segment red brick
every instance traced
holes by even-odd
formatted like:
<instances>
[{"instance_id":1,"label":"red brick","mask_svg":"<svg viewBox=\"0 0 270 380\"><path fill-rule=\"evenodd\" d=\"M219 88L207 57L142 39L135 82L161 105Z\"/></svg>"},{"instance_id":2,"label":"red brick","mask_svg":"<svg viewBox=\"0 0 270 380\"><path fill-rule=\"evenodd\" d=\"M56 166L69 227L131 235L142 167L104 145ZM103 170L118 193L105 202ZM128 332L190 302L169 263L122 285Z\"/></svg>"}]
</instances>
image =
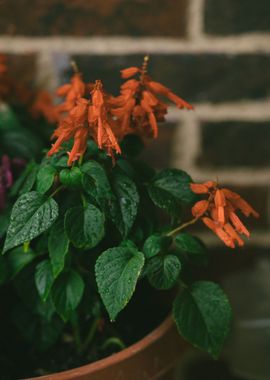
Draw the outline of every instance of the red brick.
<instances>
[{"instance_id":1,"label":"red brick","mask_svg":"<svg viewBox=\"0 0 270 380\"><path fill-rule=\"evenodd\" d=\"M28 0L2 0L0 3L0 34L44 36L49 35L67 35L80 36L103 35L130 35L139 36L143 35L164 36L182 36L185 34L186 22L186 13L188 0L167 0L166 2L162 0L93 0L89 1L81 0L71 0L67 1L61 0L38 0L34 1Z\"/></svg>"}]
</instances>

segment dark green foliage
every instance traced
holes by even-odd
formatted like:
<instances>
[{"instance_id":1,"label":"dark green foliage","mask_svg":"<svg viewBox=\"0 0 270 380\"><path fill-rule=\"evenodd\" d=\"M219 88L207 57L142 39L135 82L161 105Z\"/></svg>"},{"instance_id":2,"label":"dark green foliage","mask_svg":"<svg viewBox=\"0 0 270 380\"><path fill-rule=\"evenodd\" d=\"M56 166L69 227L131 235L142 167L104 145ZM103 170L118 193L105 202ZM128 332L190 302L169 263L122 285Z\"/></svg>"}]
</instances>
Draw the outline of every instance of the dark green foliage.
<instances>
[{"instance_id":1,"label":"dark green foliage","mask_svg":"<svg viewBox=\"0 0 270 380\"><path fill-rule=\"evenodd\" d=\"M128 135L122 143L123 154L112 166L112 161L91 141L83 159L68 168L66 151L70 149L69 143L54 156L44 158L40 165L31 160L10 191L10 200L18 197L13 207L7 208L0 218L0 236L6 235L3 245L4 256L0 256L0 284L12 286L18 301L12 313L16 328L27 341L39 350L46 350L62 338L69 339L79 356L85 350L89 350L98 328L105 320L109 327L104 335L112 336L114 329L107 320L107 312L112 322L126 308L137 289L137 285L145 282L147 286L163 291L178 287L182 289L174 302L174 316L179 332L194 345L207 351L215 357L219 354L229 328L230 312L228 301L217 285L206 282L194 282L188 271L195 265L205 264L207 258L206 249L201 241L185 232L175 233L183 209L192 206L196 199L190 188L191 177L182 170L170 169L157 173L145 164L134 159L142 150L142 142L136 137ZM160 208L168 213L173 222L166 225L160 222L159 214Z\"/></svg>"},{"instance_id":2,"label":"dark green foliage","mask_svg":"<svg viewBox=\"0 0 270 380\"><path fill-rule=\"evenodd\" d=\"M215 358L219 357L222 347L230 329L232 314L230 305L226 296L220 287L215 283L204 281L192 283L191 288L185 288L177 297L174 302L173 315L179 331L184 338L193 343L193 345L210 353Z\"/></svg>"}]
</instances>

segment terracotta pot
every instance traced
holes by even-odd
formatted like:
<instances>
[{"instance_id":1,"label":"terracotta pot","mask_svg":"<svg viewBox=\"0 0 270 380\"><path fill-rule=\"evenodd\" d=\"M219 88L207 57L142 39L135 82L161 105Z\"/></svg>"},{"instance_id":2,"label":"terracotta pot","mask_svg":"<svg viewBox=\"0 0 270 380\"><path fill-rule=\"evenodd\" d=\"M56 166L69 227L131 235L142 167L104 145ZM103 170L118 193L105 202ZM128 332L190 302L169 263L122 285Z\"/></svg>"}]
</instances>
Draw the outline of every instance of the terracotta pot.
<instances>
[{"instance_id":1,"label":"terracotta pot","mask_svg":"<svg viewBox=\"0 0 270 380\"><path fill-rule=\"evenodd\" d=\"M172 318L168 317L163 323L143 339L120 352L112 355L106 358L84 366L74 369L49 375L33 378L28 380L104 380L152 380L156 379L163 380L171 380L173 377L173 368L176 362L186 348L186 343L182 340L178 334Z\"/></svg>"}]
</instances>

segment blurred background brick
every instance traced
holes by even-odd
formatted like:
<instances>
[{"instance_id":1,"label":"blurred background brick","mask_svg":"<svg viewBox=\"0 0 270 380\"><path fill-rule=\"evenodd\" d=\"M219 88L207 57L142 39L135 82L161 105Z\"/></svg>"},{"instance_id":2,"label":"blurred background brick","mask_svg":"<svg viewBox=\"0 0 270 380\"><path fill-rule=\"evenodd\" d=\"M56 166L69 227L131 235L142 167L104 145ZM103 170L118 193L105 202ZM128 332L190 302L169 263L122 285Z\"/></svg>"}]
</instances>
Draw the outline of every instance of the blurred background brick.
<instances>
[{"instance_id":1,"label":"blurred background brick","mask_svg":"<svg viewBox=\"0 0 270 380\"><path fill-rule=\"evenodd\" d=\"M242 167L270 167L270 126L269 122L252 122L230 121L222 122L206 122L201 124L201 136L202 150L197 162L200 167L226 167L231 168L239 166Z\"/></svg>"},{"instance_id":2,"label":"blurred background brick","mask_svg":"<svg viewBox=\"0 0 270 380\"><path fill-rule=\"evenodd\" d=\"M186 28L186 13L188 0L148 0L93 0L89 1L79 0L52 0L48 1L44 0L38 0L34 1L30 0L2 0L0 4L1 21L0 26L0 34L36 36L59 35L87 36L94 35L132 35L139 36L143 35L160 36L184 36Z\"/></svg>"},{"instance_id":3,"label":"blurred background brick","mask_svg":"<svg viewBox=\"0 0 270 380\"><path fill-rule=\"evenodd\" d=\"M242 99L257 99L266 97L270 95L270 55L258 54L254 55L248 54L231 55L219 54L151 54L149 66L149 70L153 78L162 82L189 101L196 102L208 101L215 102L221 102ZM75 55L69 58L76 61L86 80L93 80L96 78L102 78L107 89L112 93L116 93L120 85L123 81L120 77L120 70L126 67L137 65L141 66L143 59L143 54L138 55L134 54L130 55L94 55ZM66 71L68 72L63 73L64 81L70 76L71 70Z\"/></svg>"},{"instance_id":4,"label":"blurred background brick","mask_svg":"<svg viewBox=\"0 0 270 380\"><path fill-rule=\"evenodd\" d=\"M270 4L269 0L259 0L255 2L252 0L206 0L205 9L205 29L206 33L220 35L231 35L240 33L261 31L266 32L270 32Z\"/></svg>"}]
</instances>

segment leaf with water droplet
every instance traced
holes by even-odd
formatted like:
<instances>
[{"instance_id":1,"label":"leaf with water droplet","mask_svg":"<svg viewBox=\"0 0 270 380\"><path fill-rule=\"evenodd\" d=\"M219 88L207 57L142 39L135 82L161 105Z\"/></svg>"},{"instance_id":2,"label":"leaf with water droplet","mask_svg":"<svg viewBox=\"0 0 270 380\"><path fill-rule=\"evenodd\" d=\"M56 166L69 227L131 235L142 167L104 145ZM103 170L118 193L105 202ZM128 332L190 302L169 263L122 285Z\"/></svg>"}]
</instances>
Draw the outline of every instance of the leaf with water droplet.
<instances>
[{"instance_id":1,"label":"leaf with water droplet","mask_svg":"<svg viewBox=\"0 0 270 380\"><path fill-rule=\"evenodd\" d=\"M8 229L3 251L3 253L14 247L18 246L25 242L33 239L50 228L50 227L58 217L58 206L54 199L46 197L34 191L21 195L13 206L10 220L10 224Z\"/></svg>"},{"instance_id":2,"label":"leaf with water droplet","mask_svg":"<svg viewBox=\"0 0 270 380\"><path fill-rule=\"evenodd\" d=\"M109 249L102 253L98 259L95 267L97 284L100 295L112 321L114 321L119 312L126 306L133 294L140 274L144 264L144 255L140 252L134 249L127 247L118 247Z\"/></svg>"},{"instance_id":3,"label":"leaf with water droplet","mask_svg":"<svg viewBox=\"0 0 270 380\"><path fill-rule=\"evenodd\" d=\"M134 223L137 214L139 202L139 195L135 183L126 175L119 171L117 171L113 174L112 185L115 196L116 197L112 199L110 211L110 216L113 222L123 237L126 237L130 231Z\"/></svg>"}]
</instances>

